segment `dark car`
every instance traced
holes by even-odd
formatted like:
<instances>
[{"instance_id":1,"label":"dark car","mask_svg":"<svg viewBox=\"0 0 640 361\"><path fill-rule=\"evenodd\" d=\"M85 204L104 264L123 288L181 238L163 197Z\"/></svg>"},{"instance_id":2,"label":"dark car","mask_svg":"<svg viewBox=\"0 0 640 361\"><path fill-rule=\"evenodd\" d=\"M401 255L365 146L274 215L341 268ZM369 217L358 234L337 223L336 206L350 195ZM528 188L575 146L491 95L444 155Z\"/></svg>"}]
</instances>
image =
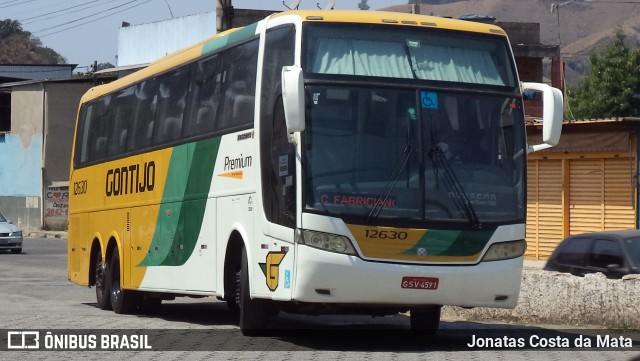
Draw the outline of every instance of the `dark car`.
<instances>
[{"instance_id":1,"label":"dark car","mask_svg":"<svg viewBox=\"0 0 640 361\"><path fill-rule=\"evenodd\" d=\"M583 276L588 273L602 272L606 277L614 279L621 278L625 275L640 273L640 230L624 230L620 231L610 231L590 233L570 236L566 238L561 242L548 260L544 268L546 270L570 273L579 276Z\"/></svg>"}]
</instances>

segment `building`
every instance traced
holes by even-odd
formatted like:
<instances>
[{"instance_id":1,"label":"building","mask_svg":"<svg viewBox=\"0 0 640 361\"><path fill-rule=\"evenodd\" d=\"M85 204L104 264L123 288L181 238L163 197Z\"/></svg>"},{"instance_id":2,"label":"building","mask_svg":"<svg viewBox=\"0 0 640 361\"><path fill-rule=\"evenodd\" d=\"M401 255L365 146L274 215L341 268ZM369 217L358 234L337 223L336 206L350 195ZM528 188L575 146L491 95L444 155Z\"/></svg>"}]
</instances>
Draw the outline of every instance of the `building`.
<instances>
[{"instance_id":1,"label":"building","mask_svg":"<svg viewBox=\"0 0 640 361\"><path fill-rule=\"evenodd\" d=\"M218 32L231 28L245 26L260 20L274 13L274 11L239 9L232 8L230 4L223 5L219 1L217 11L175 18L167 20L149 23L134 25L123 23L118 34L118 61L117 68L104 70L100 73L112 71L124 72L120 75L125 75L171 53L175 52L212 37Z\"/></svg>"},{"instance_id":2,"label":"building","mask_svg":"<svg viewBox=\"0 0 640 361\"><path fill-rule=\"evenodd\" d=\"M67 221L69 164L77 111L80 98L93 84L93 79L72 79L36 80L4 84L0 85L0 123L3 127L0 131L0 175L0 208L7 217L23 229L38 229L67 230Z\"/></svg>"},{"instance_id":3,"label":"building","mask_svg":"<svg viewBox=\"0 0 640 361\"><path fill-rule=\"evenodd\" d=\"M69 165L79 99L94 83L95 79L71 78L75 65L0 65L0 164L7 165L0 168L0 208L6 216L23 229L37 229L66 230L69 186ZM216 13L206 13L136 26L123 24L119 36L119 68L100 72L101 82L113 80L115 76L133 72L158 58L215 35L218 19L223 29L246 25L268 16L272 11L232 9L229 4L224 6L219 13L224 18L216 19Z\"/></svg>"},{"instance_id":4,"label":"building","mask_svg":"<svg viewBox=\"0 0 640 361\"><path fill-rule=\"evenodd\" d=\"M533 259L547 259L562 239L569 235L596 231L638 228L638 140L640 136L640 118L619 118L613 119L570 121L564 123L560 143L555 147L528 155L527 231L528 247L526 257ZM531 122L527 127L529 143L539 142L542 125Z\"/></svg>"},{"instance_id":5,"label":"building","mask_svg":"<svg viewBox=\"0 0 640 361\"><path fill-rule=\"evenodd\" d=\"M76 68L77 64L0 64L0 84L9 82L13 82L29 80L40 80L62 78L70 78L74 69Z\"/></svg>"},{"instance_id":6,"label":"building","mask_svg":"<svg viewBox=\"0 0 640 361\"><path fill-rule=\"evenodd\" d=\"M216 34L216 22L215 11L167 20L137 25L124 24L118 31L118 67L133 66L150 63L160 58L204 40Z\"/></svg>"}]
</instances>

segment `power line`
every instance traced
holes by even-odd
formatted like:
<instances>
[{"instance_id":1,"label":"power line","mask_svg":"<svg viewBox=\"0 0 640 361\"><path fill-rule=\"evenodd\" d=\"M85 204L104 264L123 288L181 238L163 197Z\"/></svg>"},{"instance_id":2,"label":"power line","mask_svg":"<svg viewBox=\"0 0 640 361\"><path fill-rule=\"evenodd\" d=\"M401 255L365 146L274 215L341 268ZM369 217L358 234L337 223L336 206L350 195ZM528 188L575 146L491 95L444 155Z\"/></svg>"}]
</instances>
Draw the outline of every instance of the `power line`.
<instances>
[{"instance_id":1,"label":"power line","mask_svg":"<svg viewBox=\"0 0 640 361\"><path fill-rule=\"evenodd\" d=\"M57 1L45 0L45 3L43 4L39 2L35 4L31 4L34 6L20 6L18 9L11 11L13 18L17 19L20 17L31 16L35 13L46 13L49 9L54 8L58 9L61 5L65 6L69 6L73 3L84 2L87 0L66 0L63 2Z\"/></svg>"},{"instance_id":2,"label":"power line","mask_svg":"<svg viewBox=\"0 0 640 361\"><path fill-rule=\"evenodd\" d=\"M79 7L84 7L91 3L100 1L98 0L94 0L92 1L87 2L89 3L84 3L77 5L72 6L58 10L26 18L19 20L22 24L27 24L35 22L36 21L30 22L28 21L30 20L40 18L49 15L58 13Z\"/></svg>"},{"instance_id":3,"label":"power line","mask_svg":"<svg viewBox=\"0 0 640 361\"><path fill-rule=\"evenodd\" d=\"M126 11L153 1L154 0L147 0L143 2L115 12L113 12L104 16L96 18L92 20L88 21L75 25L62 29L41 35L37 36L40 38L66 31L72 29L88 24L95 22L102 19L107 18L113 15ZM72 22L67 23L58 25L52 28L64 26ZM99 14L93 14L88 17L94 16ZM135 2L140 0L135 0L130 2Z\"/></svg>"},{"instance_id":4,"label":"power line","mask_svg":"<svg viewBox=\"0 0 640 361\"><path fill-rule=\"evenodd\" d=\"M87 3L82 4L69 7L48 13L39 15L24 19L20 20L21 23L25 25L61 17L71 14L83 11L89 8L96 7L95 5L88 5L101 0L94 0ZM103 5L114 2L120 0L110 0L99 5ZM80 7L78 10L66 11L72 9ZM59 12L64 12L63 14L55 15L51 14L61 13ZM53 15L44 18L41 18L47 15ZM27 21L32 19L37 19L39 20Z\"/></svg>"},{"instance_id":5,"label":"power line","mask_svg":"<svg viewBox=\"0 0 640 361\"><path fill-rule=\"evenodd\" d=\"M117 9L130 4L140 1L141 0L132 0L125 3L106 9L100 12L79 18L74 19L66 22L45 28L41 29L35 31L36 33L51 30L81 21L91 17L96 16L102 13ZM109 15L109 16L114 14L116 13L114 13Z\"/></svg>"},{"instance_id":6,"label":"power line","mask_svg":"<svg viewBox=\"0 0 640 361\"><path fill-rule=\"evenodd\" d=\"M15 0L11 1L5 2L4 3L0 3L0 5L4 5L5 6L0 6L0 8L7 8L23 4L33 2L38 0L26 0L15 4L5 5L3 4L6 4L17 1Z\"/></svg>"},{"instance_id":7,"label":"power line","mask_svg":"<svg viewBox=\"0 0 640 361\"><path fill-rule=\"evenodd\" d=\"M21 0L11 0L9 1L1 2L0 5L3 5L16 2Z\"/></svg>"}]
</instances>

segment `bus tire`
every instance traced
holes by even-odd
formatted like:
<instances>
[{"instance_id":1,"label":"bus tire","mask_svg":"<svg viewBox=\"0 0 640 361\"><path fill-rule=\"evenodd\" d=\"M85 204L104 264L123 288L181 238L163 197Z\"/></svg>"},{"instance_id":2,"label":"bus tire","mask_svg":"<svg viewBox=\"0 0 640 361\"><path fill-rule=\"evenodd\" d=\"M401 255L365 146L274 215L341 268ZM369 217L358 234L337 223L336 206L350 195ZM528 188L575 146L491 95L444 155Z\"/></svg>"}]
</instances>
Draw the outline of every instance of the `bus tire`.
<instances>
[{"instance_id":1,"label":"bus tire","mask_svg":"<svg viewBox=\"0 0 640 361\"><path fill-rule=\"evenodd\" d=\"M112 308L116 314L125 314L130 313L136 309L139 301L136 298L136 292L124 290L121 287L120 263L119 258L118 248L114 246L109 264L109 278L110 290L109 295Z\"/></svg>"},{"instance_id":2,"label":"bus tire","mask_svg":"<svg viewBox=\"0 0 640 361\"><path fill-rule=\"evenodd\" d=\"M238 320L240 313L240 292L242 272L238 270L233 273L233 280L231 288L229 295L224 298L230 315L237 320Z\"/></svg>"},{"instance_id":3,"label":"bus tire","mask_svg":"<svg viewBox=\"0 0 640 361\"><path fill-rule=\"evenodd\" d=\"M240 315L239 320L239 327L244 336L254 336L262 334L266 330L267 312L267 301L259 299L251 299L250 294L248 263L246 252L242 252L242 257L240 275L239 300Z\"/></svg>"},{"instance_id":4,"label":"bus tire","mask_svg":"<svg viewBox=\"0 0 640 361\"><path fill-rule=\"evenodd\" d=\"M95 259L95 277L94 284L96 295L96 299L98 308L102 310L111 310L110 291L109 278L109 268L108 263L103 264L103 260L102 255L99 250Z\"/></svg>"},{"instance_id":5,"label":"bus tire","mask_svg":"<svg viewBox=\"0 0 640 361\"><path fill-rule=\"evenodd\" d=\"M423 335L435 335L439 328L441 312L441 305L432 305L427 307L412 308L410 311L410 325L413 333Z\"/></svg>"}]
</instances>

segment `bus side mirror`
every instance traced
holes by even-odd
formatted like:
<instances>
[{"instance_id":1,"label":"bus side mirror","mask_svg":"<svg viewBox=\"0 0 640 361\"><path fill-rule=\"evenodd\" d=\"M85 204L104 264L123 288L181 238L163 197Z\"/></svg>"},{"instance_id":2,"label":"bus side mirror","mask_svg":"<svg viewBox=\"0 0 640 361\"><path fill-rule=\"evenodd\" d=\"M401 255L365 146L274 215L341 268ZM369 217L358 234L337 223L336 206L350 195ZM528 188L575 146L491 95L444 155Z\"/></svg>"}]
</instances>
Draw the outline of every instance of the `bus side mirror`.
<instances>
[{"instance_id":1,"label":"bus side mirror","mask_svg":"<svg viewBox=\"0 0 640 361\"><path fill-rule=\"evenodd\" d=\"M561 133L563 118L563 96L560 90L545 84L537 83L532 83L524 82L522 86L523 93L528 93L532 91L542 93L543 111L543 115L542 144L532 145L528 145L527 149L529 153L552 147L558 144Z\"/></svg>"},{"instance_id":2,"label":"bus side mirror","mask_svg":"<svg viewBox=\"0 0 640 361\"><path fill-rule=\"evenodd\" d=\"M289 134L303 131L305 128L305 97L303 77L301 68L297 66L284 66L282 70L282 96L287 129Z\"/></svg>"}]
</instances>

